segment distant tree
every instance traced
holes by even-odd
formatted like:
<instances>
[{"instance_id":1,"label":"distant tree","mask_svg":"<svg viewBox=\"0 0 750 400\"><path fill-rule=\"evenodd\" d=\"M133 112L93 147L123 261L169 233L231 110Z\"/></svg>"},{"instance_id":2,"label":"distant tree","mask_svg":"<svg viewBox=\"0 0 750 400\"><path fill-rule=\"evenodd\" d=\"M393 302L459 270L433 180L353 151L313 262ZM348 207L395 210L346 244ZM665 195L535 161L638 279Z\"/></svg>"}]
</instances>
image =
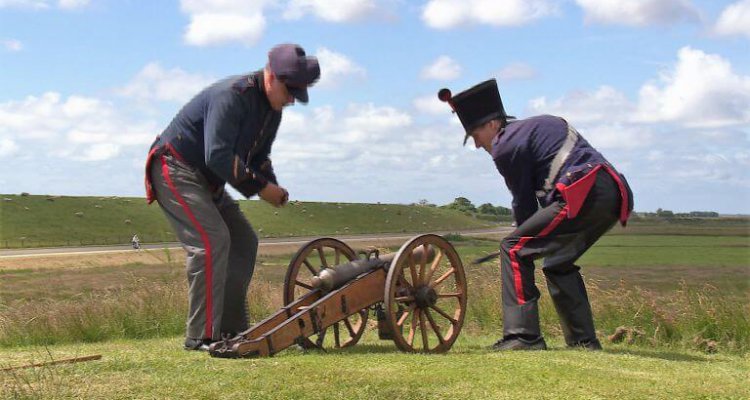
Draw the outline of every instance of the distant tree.
<instances>
[{"instance_id":1,"label":"distant tree","mask_svg":"<svg viewBox=\"0 0 750 400\"><path fill-rule=\"evenodd\" d=\"M500 206L497 206L496 209L496 215L508 216L512 215L512 210L509 208L504 207Z\"/></svg>"},{"instance_id":2,"label":"distant tree","mask_svg":"<svg viewBox=\"0 0 750 400\"><path fill-rule=\"evenodd\" d=\"M476 208L471 202L471 201L464 197L456 197L453 202L443 207L450 209L453 209L465 212L477 212Z\"/></svg>"},{"instance_id":3,"label":"distant tree","mask_svg":"<svg viewBox=\"0 0 750 400\"><path fill-rule=\"evenodd\" d=\"M716 218L720 216L717 212L709 211L691 211L688 216L695 217L712 218Z\"/></svg>"},{"instance_id":4,"label":"distant tree","mask_svg":"<svg viewBox=\"0 0 750 400\"><path fill-rule=\"evenodd\" d=\"M422 199L418 201L417 205L422 206L431 207L435 207L436 205L431 203L426 199Z\"/></svg>"},{"instance_id":5,"label":"distant tree","mask_svg":"<svg viewBox=\"0 0 750 400\"><path fill-rule=\"evenodd\" d=\"M490 203L484 203L477 208L477 210L480 214L493 215L498 215L497 212L498 212L497 208Z\"/></svg>"},{"instance_id":6,"label":"distant tree","mask_svg":"<svg viewBox=\"0 0 750 400\"><path fill-rule=\"evenodd\" d=\"M665 218L674 218L674 214L673 212L669 210L665 210L660 208L658 208L656 212L656 214L658 217Z\"/></svg>"}]
</instances>

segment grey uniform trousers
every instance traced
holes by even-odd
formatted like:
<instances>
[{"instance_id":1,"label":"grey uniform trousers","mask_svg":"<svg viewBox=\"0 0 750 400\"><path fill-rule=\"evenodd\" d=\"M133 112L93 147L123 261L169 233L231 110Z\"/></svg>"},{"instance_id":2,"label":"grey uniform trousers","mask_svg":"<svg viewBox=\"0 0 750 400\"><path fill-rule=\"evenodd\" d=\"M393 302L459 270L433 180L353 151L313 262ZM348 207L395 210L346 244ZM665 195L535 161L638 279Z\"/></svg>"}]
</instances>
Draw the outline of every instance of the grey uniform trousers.
<instances>
[{"instance_id":1,"label":"grey uniform trousers","mask_svg":"<svg viewBox=\"0 0 750 400\"><path fill-rule=\"evenodd\" d=\"M534 259L545 258L542 269L547 282L548 289L559 316L566 343L572 345L593 340L596 336L591 309L583 279L575 262L582 255L617 222L620 208L620 191L616 183L604 169L596 174L596 180L576 218L567 219L565 213L566 202L560 200L539 210L514 231L501 241L502 298L503 306L503 333L505 338L517 336L526 337L541 337L538 312L538 301L540 293L535 283L534 272Z\"/></svg>"},{"instance_id":2,"label":"grey uniform trousers","mask_svg":"<svg viewBox=\"0 0 750 400\"><path fill-rule=\"evenodd\" d=\"M149 173L158 204L171 224L176 235L187 253L186 268L188 283L188 310L186 336L193 339L220 339L223 333L236 333L248 329L247 292L254 269L258 243L257 236L231 196L222 189L212 192L205 177L197 170L167 153L155 156Z\"/></svg>"}]
</instances>

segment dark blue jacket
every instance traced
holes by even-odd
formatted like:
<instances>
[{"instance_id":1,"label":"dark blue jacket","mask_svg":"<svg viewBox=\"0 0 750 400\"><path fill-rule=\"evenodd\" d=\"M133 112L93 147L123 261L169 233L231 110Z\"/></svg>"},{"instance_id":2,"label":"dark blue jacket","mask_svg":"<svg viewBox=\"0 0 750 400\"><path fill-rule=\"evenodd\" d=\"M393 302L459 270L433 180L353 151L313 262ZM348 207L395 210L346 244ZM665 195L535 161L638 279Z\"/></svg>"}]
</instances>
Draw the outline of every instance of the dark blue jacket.
<instances>
[{"instance_id":1,"label":"dark blue jacket","mask_svg":"<svg viewBox=\"0 0 750 400\"><path fill-rule=\"evenodd\" d=\"M173 152L185 162L197 169L205 176L214 190L228 182L245 196L249 197L260 191L270 181L276 184L276 178L269 158L272 144L275 138L281 118L281 112L272 109L263 89L263 72L259 71L248 75L231 76L210 86L199 93L183 107L154 143L152 149L163 149Z\"/></svg>"},{"instance_id":2,"label":"dark blue jacket","mask_svg":"<svg viewBox=\"0 0 750 400\"><path fill-rule=\"evenodd\" d=\"M512 207L516 221L519 226L539 209L539 205L546 207L558 198L555 189L538 198L536 193L542 189L545 181L549 174L551 163L567 138L569 126L563 118L547 115L542 115L522 120L512 121L498 132L493 141L491 154L498 170L503 177L513 196ZM611 168L606 159L580 135L553 182L569 185L586 175L596 167L603 164ZM629 195L626 199L633 199Z\"/></svg>"}]
</instances>

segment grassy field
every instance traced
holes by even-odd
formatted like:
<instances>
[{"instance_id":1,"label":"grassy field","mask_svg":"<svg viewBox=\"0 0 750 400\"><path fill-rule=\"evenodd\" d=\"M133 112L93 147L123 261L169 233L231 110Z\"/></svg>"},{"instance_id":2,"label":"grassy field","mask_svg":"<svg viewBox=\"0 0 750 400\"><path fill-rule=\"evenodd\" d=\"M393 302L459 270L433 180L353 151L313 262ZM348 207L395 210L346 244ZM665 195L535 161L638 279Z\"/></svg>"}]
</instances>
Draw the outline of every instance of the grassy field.
<instances>
[{"instance_id":1,"label":"grassy field","mask_svg":"<svg viewBox=\"0 0 750 400\"><path fill-rule=\"evenodd\" d=\"M540 306L542 329L553 351L529 354L497 354L485 349L500 335L499 276L497 264L470 266L468 261L497 249L497 241L450 236L466 266L469 283L469 306L463 332L456 346L446 356L409 355L398 352L392 342L378 342L372 333L352 350L303 354L290 350L270 359L218 360L181 350L186 295L183 259L165 251L141 252L145 262L60 268L41 262L32 268L0 270L0 367L92 354L103 354L102 361L0 373L0 398L215 398L238 397L269 398L368 398L373 399L462 398L748 398L750 373L750 246L747 235L726 235L725 225L704 227L705 235L675 235L673 224L660 233L650 226L646 232L614 232L606 236L581 259L600 338L604 339L605 352L596 354L565 350L556 314L547 294L540 274L536 275L543 294ZM250 291L250 314L257 321L281 306L281 286L289 256L263 256L259 261ZM633 334L619 345L605 339L621 326Z\"/></svg>"},{"instance_id":2,"label":"grassy field","mask_svg":"<svg viewBox=\"0 0 750 400\"><path fill-rule=\"evenodd\" d=\"M0 248L33 247L129 243L132 236L137 233L143 242L166 242L175 241L171 228L157 205L148 206L143 198L40 196L0 195ZM274 237L395 232L441 231L492 227L498 224L473 218L457 211L432 207L385 204L320 203L291 202L288 206L277 209L261 201L242 200L239 205L261 237Z\"/></svg>"},{"instance_id":3,"label":"grassy field","mask_svg":"<svg viewBox=\"0 0 750 400\"><path fill-rule=\"evenodd\" d=\"M103 354L100 361L4 373L0 372L0 387L5 389L6 398L28 399L49 398L126 399L384 399L601 399L745 399L750 396L748 359L742 357L647 349L635 349L629 346L610 346L605 352L596 354L567 350L525 353L493 353L484 349L494 338L473 336L460 340L447 355L412 355L398 352L392 344L367 338L355 348L327 353L288 351L272 358L239 360L211 359L205 354L188 353L179 349L177 339L124 340L105 343L62 346L49 350L24 348L2 355L8 364L25 363L33 355L40 361L93 354Z\"/></svg>"}]
</instances>

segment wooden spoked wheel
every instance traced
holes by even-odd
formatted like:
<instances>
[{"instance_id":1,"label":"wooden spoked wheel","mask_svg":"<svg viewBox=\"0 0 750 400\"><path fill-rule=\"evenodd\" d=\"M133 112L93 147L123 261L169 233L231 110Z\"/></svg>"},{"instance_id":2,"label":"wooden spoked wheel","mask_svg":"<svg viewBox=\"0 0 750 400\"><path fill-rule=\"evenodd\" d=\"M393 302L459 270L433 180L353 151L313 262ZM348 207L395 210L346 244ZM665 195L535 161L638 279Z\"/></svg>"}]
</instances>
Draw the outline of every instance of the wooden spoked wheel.
<instances>
[{"instance_id":1,"label":"wooden spoked wheel","mask_svg":"<svg viewBox=\"0 0 750 400\"><path fill-rule=\"evenodd\" d=\"M464 268L455 248L446 240L438 235L428 234L415 237L403 245L390 265L385 287L384 300L386 320L393 334L395 344L401 351L440 353L448 351L456 340L462 327L467 308L467 287ZM427 251L423 252L424 256L420 257L413 255L414 251L422 246L435 251L433 260L428 260Z\"/></svg>"},{"instance_id":2,"label":"wooden spoked wheel","mask_svg":"<svg viewBox=\"0 0 750 400\"><path fill-rule=\"evenodd\" d=\"M344 264L356 258L356 253L352 248L337 239L329 238L319 238L308 243L298 250L288 266L284 286L284 304L287 305L306 294L312 290L311 282L312 278L320 273L324 268L332 268L338 265ZM369 310L363 309L334 324L319 334L306 341L303 345L308 348L316 347L323 348L341 348L351 346L357 343L365 329Z\"/></svg>"}]
</instances>

